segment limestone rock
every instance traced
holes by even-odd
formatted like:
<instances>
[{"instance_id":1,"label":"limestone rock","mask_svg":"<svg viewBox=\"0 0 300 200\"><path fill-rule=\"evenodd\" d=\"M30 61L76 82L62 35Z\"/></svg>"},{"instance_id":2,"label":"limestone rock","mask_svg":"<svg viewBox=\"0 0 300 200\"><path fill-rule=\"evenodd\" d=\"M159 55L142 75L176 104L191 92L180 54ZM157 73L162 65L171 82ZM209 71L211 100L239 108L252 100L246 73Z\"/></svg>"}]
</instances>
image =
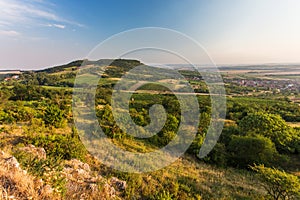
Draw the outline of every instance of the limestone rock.
<instances>
[{"instance_id":1,"label":"limestone rock","mask_svg":"<svg viewBox=\"0 0 300 200\"><path fill-rule=\"evenodd\" d=\"M28 145L28 146L20 148L18 149L25 152L27 152L34 155L35 156L40 159L46 159L46 152L44 148L35 147L34 145Z\"/></svg>"},{"instance_id":2,"label":"limestone rock","mask_svg":"<svg viewBox=\"0 0 300 200\"><path fill-rule=\"evenodd\" d=\"M16 158L12 156L11 157L5 158L4 161L5 164L12 168L20 170L18 169L20 169L20 165Z\"/></svg>"},{"instance_id":3,"label":"limestone rock","mask_svg":"<svg viewBox=\"0 0 300 200\"><path fill-rule=\"evenodd\" d=\"M110 180L110 183L118 189L121 190L125 190L127 186L126 183L126 181L119 180L118 178L114 177L113 176Z\"/></svg>"}]
</instances>

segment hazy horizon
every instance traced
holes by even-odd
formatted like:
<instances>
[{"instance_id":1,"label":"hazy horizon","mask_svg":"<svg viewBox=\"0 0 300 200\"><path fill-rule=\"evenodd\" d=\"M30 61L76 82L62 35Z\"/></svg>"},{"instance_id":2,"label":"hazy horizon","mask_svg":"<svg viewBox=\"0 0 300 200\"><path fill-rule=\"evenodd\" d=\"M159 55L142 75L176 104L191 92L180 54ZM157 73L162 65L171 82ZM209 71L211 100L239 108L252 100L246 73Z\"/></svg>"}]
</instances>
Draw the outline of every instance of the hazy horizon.
<instances>
[{"instance_id":1,"label":"hazy horizon","mask_svg":"<svg viewBox=\"0 0 300 200\"><path fill-rule=\"evenodd\" d=\"M234 64L226 63L216 64L217 67L238 67L243 66L247 67L248 66L256 66L254 65L262 66L266 66L270 65L270 66L274 65L278 66L299 65L300 67L300 62L298 63L240 63ZM63 63L51 65L52 66L44 66L33 68L10 68L2 67L0 64L0 71L26 71L37 70L41 70L58 66L60 66L71 63L71 62L79 60L85 60L83 59L74 59L74 60ZM186 65L188 64L182 63L163 63L163 64L171 66L173 65L182 66ZM209 66L213 64L211 64L193 64L196 66ZM111 58L99 58L102 59L113 59ZM121 58L124 59L134 59L132 58ZM97 61L95 60L90 60L93 61Z\"/></svg>"},{"instance_id":2,"label":"hazy horizon","mask_svg":"<svg viewBox=\"0 0 300 200\"><path fill-rule=\"evenodd\" d=\"M277 0L253 0L238 1L227 0L199 1L189 0L185 1L173 0L162 1L158 0L143 2L137 0L127 1L116 0L88 1L32 0L0 0L0 69L20 69L25 70L46 68L63 64L86 57L95 46L115 34L132 29L146 27L161 27L176 30L192 38L202 45L217 66L228 65L244 65L274 63L300 63L299 53L300 49L300 27L296 25L300 23L300 14L297 10L300 6L300 1L294 0L281 1ZM167 57L162 57L160 63L177 63ZM197 58L197 52L191 51L190 55ZM113 55L102 55L108 57ZM202 64L200 58L198 63Z\"/></svg>"}]
</instances>

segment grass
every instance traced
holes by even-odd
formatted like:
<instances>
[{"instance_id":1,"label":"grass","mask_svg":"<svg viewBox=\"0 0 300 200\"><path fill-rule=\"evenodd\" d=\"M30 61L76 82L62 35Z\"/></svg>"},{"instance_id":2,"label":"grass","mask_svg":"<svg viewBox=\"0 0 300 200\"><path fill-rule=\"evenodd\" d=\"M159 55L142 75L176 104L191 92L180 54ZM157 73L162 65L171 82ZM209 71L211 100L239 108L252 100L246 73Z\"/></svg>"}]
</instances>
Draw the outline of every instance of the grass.
<instances>
[{"instance_id":1,"label":"grass","mask_svg":"<svg viewBox=\"0 0 300 200\"><path fill-rule=\"evenodd\" d=\"M74 88L67 87L64 87L50 86L40 86L46 89L57 90L65 90L70 91Z\"/></svg>"},{"instance_id":2,"label":"grass","mask_svg":"<svg viewBox=\"0 0 300 200\"><path fill-rule=\"evenodd\" d=\"M82 75L78 75L76 78L76 82L77 84L81 84L88 83L86 84L91 83L97 81L99 78L100 77L95 75L89 74L86 74Z\"/></svg>"},{"instance_id":3,"label":"grass","mask_svg":"<svg viewBox=\"0 0 300 200\"><path fill-rule=\"evenodd\" d=\"M300 127L300 122L287 122L288 125L294 128L296 127Z\"/></svg>"},{"instance_id":4,"label":"grass","mask_svg":"<svg viewBox=\"0 0 300 200\"><path fill-rule=\"evenodd\" d=\"M283 75L271 75L267 77L271 77L276 79L280 78L281 79L288 79L295 80L293 79L299 80L300 79L300 75L298 74L287 74Z\"/></svg>"},{"instance_id":5,"label":"grass","mask_svg":"<svg viewBox=\"0 0 300 200\"><path fill-rule=\"evenodd\" d=\"M43 182L39 181L33 176L26 173L19 168L13 167L4 162L8 155L2 154L0 156L0 183L1 181L0 190L0 199L18 199L22 200L33 199L60 199L58 195L53 193L49 187L43 184Z\"/></svg>"},{"instance_id":6,"label":"grass","mask_svg":"<svg viewBox=\"0 0 300 200\"><path fill-rule=\"evenodd\" d=\"M185 155L169 166L163 169L151 173L137 174L129 174L113 171L104 175L113 176L118 176L119 178L127 181L128 188L123 196L124 199L158 199L159 196L166 194L171 194L173 199L263 199L265 192L259 181L252 172L230 168L225 169L206 164L190 156ZM102 167L102 172L107 173L108 170Z\"/></svg>"},{"instance_id":7,"label":"grass","mask_svg":"<svg viewBox=\"0 0 300 200\"><path fill-rule=\"evenodd\" d=\"M99 161L94 158L89 156L86 162L91 166L91 168L97 171L103 176L110 177L115 176L127 182L127 189L119 195L124 199L157 199L170 195L174 199L204 199L262 199L265 193L259 182L254 176L252 172L230 168L219 168L205 163L191 156L185 155L171 165L160 170L151 173L137 174L130 174L116 171L99 163ZM138 141L127 139L119 145L128 150L136 152L147 151L154 148L145 144L141 145ZM0 139L7 145L12 145L12 142L19 138L23 134L19 127L10 128L6 127L7 131L11 134L4 134ZM56 132L60 132L63 130L58 130ZM3 146L0 148L5 149Z\"/></svg>"}]
</instances>

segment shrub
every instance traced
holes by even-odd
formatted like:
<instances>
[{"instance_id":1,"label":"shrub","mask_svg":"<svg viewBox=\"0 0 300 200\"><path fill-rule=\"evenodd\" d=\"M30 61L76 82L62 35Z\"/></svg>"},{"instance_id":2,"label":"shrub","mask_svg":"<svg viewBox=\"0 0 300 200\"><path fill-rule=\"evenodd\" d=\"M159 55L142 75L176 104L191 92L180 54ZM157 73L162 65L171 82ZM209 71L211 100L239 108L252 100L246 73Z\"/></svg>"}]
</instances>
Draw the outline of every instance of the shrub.
<instances>
[{"instance_id":1,"label":"shrub","mask_svg":"<svg viewBox=\"0 0 300 200\"><path fill-rule=\"evenodd\" d=\"M66 124L66 120L64 116L64 112L57 106L55 105L51 105L46 108L43 119L44 119L46 125L55 126L53 127L59 128L64 127Z\"/></svg>"},{"instance_id":2,"label":"shrub","mask_svg":"<svg viewBox=\"0 0 300 200\"><path fill-rule=\"evenodd\" d=\"M69 160L74 158L82 160L84 160L86 153L86 149L78 138L74 138L69 135L65 135L53 134L55 135L41 136L32 139L32 144L36 146L42 147L46 150L47 156L54 157L61 157L62 159Z\"/></svg>"},{"instance_id":3,"label":"shrub","mask_svg":"<svg viewBox=\"0 0 300 200\"><path fill-rule=\"evenodd\" d=\"M29 121L36 115L36 111L33 108L26 106L21 102L18 102L14 103L6 104L3 110L0 111L0 121L3 122L9 123L16 122L25 122Z\"/></svg>"},{"instance_id":4,"label":"shrub","mask_svg":"<svg viewBox=\"0 0 300 200\"><path fill-rule=\"evenodd\" d=\"M11 115L7 113L2 110L0 112L0 122L5 123L11 123L15 121L15 119Z\"/></svg>"},{"instance_id":5,"label":"shrub","mask_svg":"<svg viewBox=\"0 0 300 200\"><path fill-rule=\"evenodd\" d=\"M269 165L273 162L278 158L278 154L274 145L271 140L262 136L233 136L227 148L228 151L230 156L230 161L233 166L244 168L248 167L249 165L258 164L264 164Z\"/></svg>"},{"instance_id":6,"label":"shrub","mask_svg":"<svg viewBox=\"0 0 300 200\"><path fill-rule=\"evenodd\" d=\"M284 120L278 115L262 113L253 113L255 114L250 114L242 119L239 123L239 127L240 127L242 132L243 132L247 135L253 135L258 134L271 139L274 143L275 144L278 151L283 152L290 152L294 153L295 151L294 147L291 144L294 138L293 137L294 133L292 128L288 126Z\"/></svg>"},{"instance_id":7,"label":"shrub","mask_svg":"<svg viewBox=\"0 0 300 200\"><path fill-rule=\"evenodd\" d=\"M15 151L14 155L20 163L30 174L43 179L46 183L51 185L54 188L61 194L63 195L66 191L65 185L66 181L64 177L62 176L61 172L63 168L62 166L62 162L60 158L53 158L49 157L46 159L40 159L29 154L23 151Z\"/></svg>"},{"instance_id":8,"label":"shrub","mask_svg":"<svg viewBox=\"0 0 300 200\"><path fill-rule=\"evenodd\" d=\"M222 133L220 136L219 142L223 143L224 144L226 145L224 146L228 146L231 140L234 135L240 135L240 133L237 126L231 126L233 125L226 127L223 128Z\"/></svg>"},{"instance_id":9,"label":"shrub","mask_svg":"<svg viewBox=\"0 0 300 200\"><path fill-rule=\"evenodd\" d=\"M204 140L204 138L201 134L197 134L195 138L190 146L188 150L188 153L195 155L198 155L199 151Z\"/></svg>"},{"instance_id":10,"label":"shrub","mask_svg":"<svg viewBox=\"0 0 300 200\"><path fill-rule=\"evenodd\" d=\"M37 118L33 118L30 122L29 126L24 126L23 129L26 136L25 140L25 142L28 138L29 140L38 135L43 134L46 132L50 131L49 128L50 127L46 127L44 121L41 119Z\"/></svg>"},{"instance_id":11,"label":"shrub","mask_svg":"<svg viewBox=\"0 0 300 200\"><path fill-rule=\"evenodd\" d=\"M220 143L217 143L213 149L203 160L209 163L217 165L217 166L226 167L227 163L227 152L224 144Z\"/></svg>"},{"instance_id":12,"label":"shrub","mask_svg":"<svg viewBox=\"0 0 300 200\"><path fill-rule=\"evenodd\" d=\"M264 165L255 166L256 166L251 167L254 171L258 172L260 178L263 183L263 185L266 190L271 198L276 200L281 199L300 199L300 181L298 177L280 170L274 168L270 168L264 167Z\"/></svg>"},{"instance_id":13,"label":"shrub","mask_svg":"<svg viewBox=\"0 0 300 200\"><path fill-rule=\"evenodd\" d=\"M172 194L169 193L171 192L163 190L162 192L158 193L155 197L155 199L160 200L170 200L174 199Z\"/></svg>"},{"instance_id":14,"label":"shrub","mask_svg":"<svg viewBox=\"0 0 300 200\"><path fill-rule=\"evenodd\" d=\"M77 132L73 129L73 130L72 134L57 134L47 135L43 134L39 135L27 135L27 140L26 138L27 143L33 144L33 145L44 148L48 156L55 158L59 158L63 159L68 160L75 158L84 161L87 153L87 151L84 146L80 140L80 139Z\"/></svg>"}]
</instances>

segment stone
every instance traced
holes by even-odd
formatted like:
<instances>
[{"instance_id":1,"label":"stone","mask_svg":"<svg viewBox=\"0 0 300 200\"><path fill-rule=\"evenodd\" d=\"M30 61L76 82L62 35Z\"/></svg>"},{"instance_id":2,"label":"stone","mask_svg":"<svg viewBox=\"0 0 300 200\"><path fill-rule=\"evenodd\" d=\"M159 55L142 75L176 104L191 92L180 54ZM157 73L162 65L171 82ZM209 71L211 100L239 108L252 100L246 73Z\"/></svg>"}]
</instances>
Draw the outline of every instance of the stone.
<instances>
[{"instance_id":1,"label":"stone","mask_svg":"<svg viewBox=\"0 0 300 200\"><path fill-rule=\"evenodd\" d=\"M20 169L20 165L16 158L12 156L13 157L6 158L4 159L5 163L6 164L13 168L18 169Z\"/></svg>"},{"instance_id":2,"label":"stone","mask_svg":"<svg viewBox=\"0 0 300 200\"><path fill-rule=\"evenodd\" d=\"M116 195L116 191L115 188L110 185L106 183L105 185L104 183L104 189L106 193L107 194L111 197L114 197Z\"/></svg>"},{"instance_id":3,"label":"stone","mask_svg":"<svg viewBox=\"0 0 300 200\"><path fill-rule=\"evenodd\" d=\"M114 177L112 177L110 181L110 182L113 186L117 187L117 189L121 190L125 190L127 186L127 185L126 181L119 180L118 178Z\"/></svg>"},{"instance_id":4,"label":"stone","mask_svg":"<svg viewBox=\"0 0 300 200\"><path fill-rule=\"evenodd\" d=\"M19 150L32 154L38 158L41 159L46 159L46 152L44 148L35 147L34 145L28 145L28 146L20 148L19 149Z\"/></svg>"}]
</instances>

